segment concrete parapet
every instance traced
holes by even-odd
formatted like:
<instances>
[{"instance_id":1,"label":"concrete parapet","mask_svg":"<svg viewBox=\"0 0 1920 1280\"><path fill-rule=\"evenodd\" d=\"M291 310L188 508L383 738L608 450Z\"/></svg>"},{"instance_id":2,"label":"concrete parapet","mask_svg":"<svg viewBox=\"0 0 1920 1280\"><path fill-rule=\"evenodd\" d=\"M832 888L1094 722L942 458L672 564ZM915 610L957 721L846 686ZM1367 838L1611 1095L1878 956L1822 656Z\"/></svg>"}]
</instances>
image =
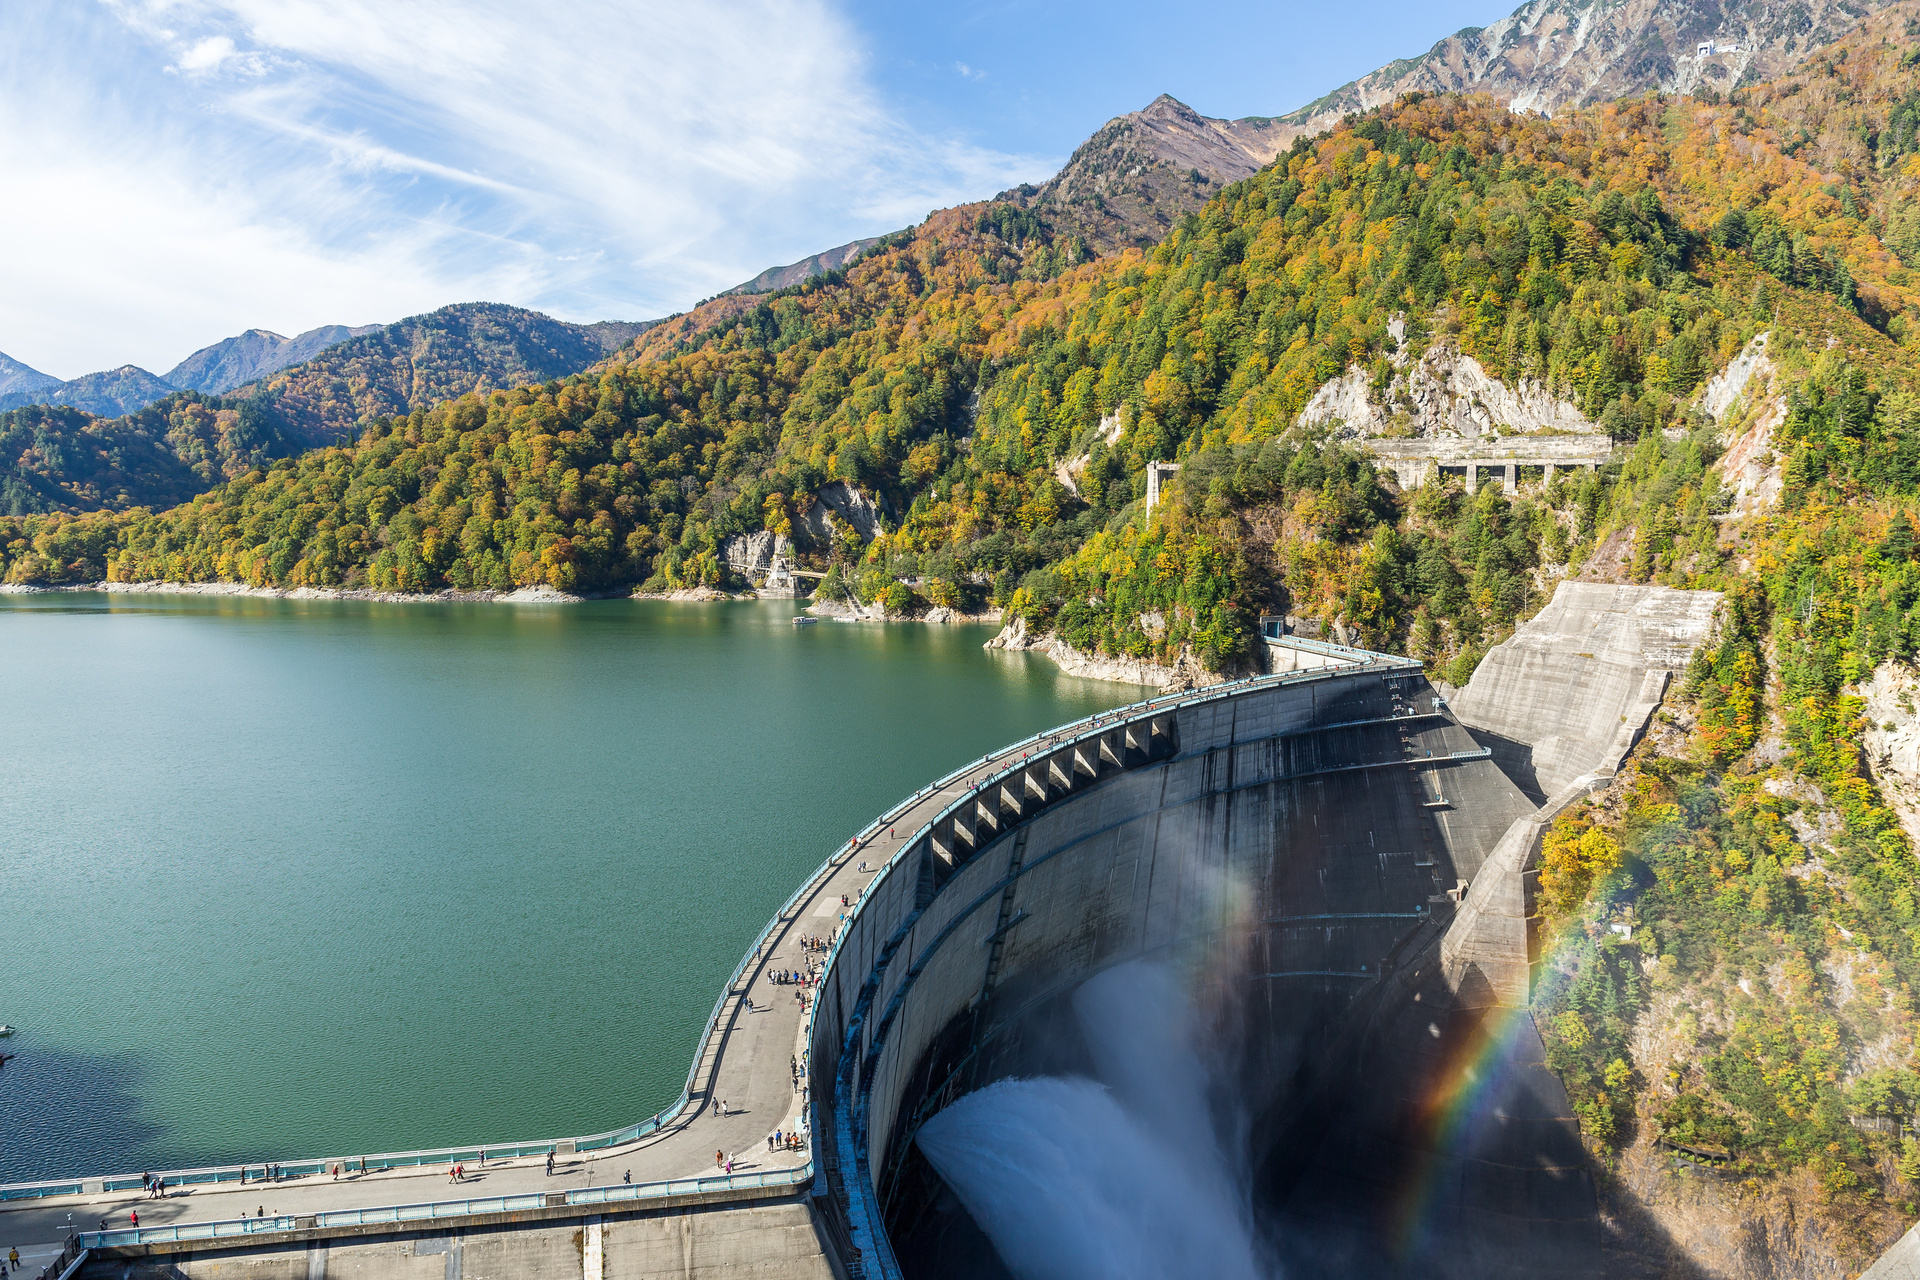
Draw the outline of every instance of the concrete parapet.
<instances>
[{"instance_id":1,"label":"concrete parapet","mask_svg":"<svg viewBox=\"0 0 1920 1280\"><path fill-rule=\"evenodd\" d=\"M396 1280L429 1276L436 1280L497 1276L580 1277L584 1280L650 1280L694 1276L723 1280L845 1280L832 1261L824 1227L809 1198L789 1194L757 1203L689 1203L583 1214L578 1211L485 1216L455 1226L437 1225L425 1230L389 1224L337 1230L286 1233L269 1240L221 1240L92 1250L78 1280L230 1280Z\"/></svg>"}]
</instances>

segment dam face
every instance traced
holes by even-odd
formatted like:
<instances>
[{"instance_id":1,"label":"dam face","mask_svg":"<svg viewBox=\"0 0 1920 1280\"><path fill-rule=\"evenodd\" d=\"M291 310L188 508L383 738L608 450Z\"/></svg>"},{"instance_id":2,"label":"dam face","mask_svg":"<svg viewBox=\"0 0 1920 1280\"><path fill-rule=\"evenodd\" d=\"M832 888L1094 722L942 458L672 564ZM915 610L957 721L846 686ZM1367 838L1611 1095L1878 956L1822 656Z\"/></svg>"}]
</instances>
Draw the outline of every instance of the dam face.
<instances>
[{"instance_id":1,"label":"dam face","mask_svg":"<svg viewBox=\"0 0 1920 1280\"><path fill-rule=\"evenodd\" d=\"M1141 712L1074 741L1039 742L992 784L960 794L870 889L839 943L819 996L811 1049L824 1215L842 1225L852 1264L865 1274L931 1278L1007 1274L994 1248L914 1142L921 1126L960 1097L1006 1077L1086 1074L1088 1057L1067 1002L1083 980L1126 961L1157 961L1183 976L1218 1043L1214 1106L1239 1117L1251 1200L1271 1259L1336 1265L1353 1274L1585 1272L1597 1258L1593 1195L1563 1091L1540 1064L1537 1034L1489 1034L1487 1012L1455 1007L1438 949L1463 893L1506 832L1536 808L1436 696L1416 663L1374 655L1363 664L1248 682ZM1431 1113L1463 1062L1494 1081L1441 1130Z\"/></svg>"}]
</instances>

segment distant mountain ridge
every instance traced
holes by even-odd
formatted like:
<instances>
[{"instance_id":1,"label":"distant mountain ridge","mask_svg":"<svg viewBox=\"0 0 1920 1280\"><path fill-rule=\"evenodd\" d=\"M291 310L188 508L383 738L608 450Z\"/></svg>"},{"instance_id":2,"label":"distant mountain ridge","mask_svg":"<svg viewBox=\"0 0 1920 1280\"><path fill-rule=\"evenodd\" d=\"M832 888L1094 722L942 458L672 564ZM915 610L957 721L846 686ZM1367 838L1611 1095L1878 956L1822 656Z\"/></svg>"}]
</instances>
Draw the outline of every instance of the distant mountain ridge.
<instances>
[{"instance_id":1,"label":"distant mountain ridge","mask_svg":"<svg viewBox=\"0 0 1920 1280\"><path fill-rule=\"evenodd\" d=\"M1318 133L1334 126L1345 115L1385 105L1406 92L1487 92L1517 108L1549 112L1612 100L1639 92L1722 93L1738 85L1773 79L1797 65L1810 52L1843 36L1867 16L1889 7L1889 0L1591 0L1533 0L1485 28L1467 28L1438 42L1423 55L1394 61L1280 118L1289 133Z\"/></svg>"},{"instance_id":2,"label":"distant mountain ridge","mask_svg":"<svg viewBox=\"0 0 1920 1280\"><path fill-rule=\"evenodd\" d=\"M1246 178L1270 162L1300 131L1267 116L1230 120L1210 118L1164 93L1144 109L1114 118L1076 149L1065 166L1045 183L1002 192L995 201L1048 210L1057 230L1080 234L1097 253L1111 252L1130 245L1144 246L1158 241L1181 215L1199 209L1224 184Z\"/></svg>"},{"instance_id":3,"label":"distant mountain ridge","mask_svg":"<svg viewBox=\"0 0 1920 1280\"><path fill-rule=\"evenodd\" d=\"M539 313L497 304L460 304L369 329L221 395L174 388L133 365L55 385L53 392L22 393L0 408L0 514L172 506L227 480L318 445L336 443L374 416L401 416L462 394L538 384L579 372L631 341L656 322L565 323ZM218 385L251 358L273 358L298 342L325 343L323 328L289 339L260 329L202 350L199 368L188 371ZM133 403L111 416L84 410L83 393L97 403ZM62 393L76 398L44 403Z\"/></svg>"},{"instance_id":4,"label":"distant mountain ridge","mask_svg":"<svg viewBox=\"0 0 1920 1280\"><path fill-rule=\"evenodd\" d=\"M101 417L112 417L135 411L177 391L174 385L137 366L130 364L90 374L65 382L55 382L50 386L18 391L0 397L0 411L36 404L70 406Z\"/></svg>"},{"instance_id":5,"label":"distant mountain ridge","mask_svg":"<svg viewBox=\"0 0 1920 1280\"><path fill-rule=\"evenodd\" d=\"M43 373L0 352L0 397L21 392L36 392L60 386L59 379Z\"/></svg>"},{"instance_id":6,"label":"distant mountain ridge","mask_svg":"<svg viewBox=\"0 0 1920 1280\"><path fill-rule=\"evenodd\" d=\"M217 395L308 358L339 342L378 329L378 325L356 326L326 325L289 338L265 329L254 329L197 350L162 377L130 364L62 381L0 354L0 412L32 405L70 406L98 417L111 418L133 413L179 391L191 390Z\"/></svg>"},{"instance_id":7,"label":"distant mountain ridge","mask_svg":"<svg viewBox=\"0 0 1920 1280\"><path fill-rule=\"evenodd\" d=\"M875 244L879 243L880 236L856 240L844 245L815 254L789 265L769 268L747 281L723 292L720 296L768 293L802 283L813 277L841 267Z\"/></svg>"},{"instance_id":8,"label":"distant mountain ridge","mask_svg":"<svg viewBox=\"0 0 1920 1280\"><path fill-rule=\"evenodd\" d=\"M461 395L538 384L585 370L652 327L657 321L572 324L530 310L493 303L465 303L410 317L336 344L310 360L275 371L233 393L261 400L294 440L323 444L374 416L403 415Z\"/></svg>"},{"instance_id":9,"label":"distant mountain ridge","mask_svg":"<svg viewBox=\"0 0 1920 1280\"><path fill-rule=\"evenodd\" d=\"M290 338L260 327L199 349L178 364L163 377L174 388L220 394L314 357L330 346L380 329L380 325L349 326L336 324L317 327Z\"/></svg>"}]
</instances>

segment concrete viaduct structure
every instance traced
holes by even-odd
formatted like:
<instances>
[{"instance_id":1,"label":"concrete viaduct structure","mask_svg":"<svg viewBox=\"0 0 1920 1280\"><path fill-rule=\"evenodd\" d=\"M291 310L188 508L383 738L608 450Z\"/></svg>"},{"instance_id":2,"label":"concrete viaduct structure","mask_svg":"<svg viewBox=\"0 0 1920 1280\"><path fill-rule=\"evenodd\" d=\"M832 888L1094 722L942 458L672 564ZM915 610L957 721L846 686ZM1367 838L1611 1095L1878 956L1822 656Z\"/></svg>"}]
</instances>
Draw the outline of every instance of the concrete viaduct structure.
<instances>
[{"instance_id":1,"label":"concrete viaduct structure","mask_svg":"<svg viewBox=\"0 0 1920 1280\"><path fill-rule=\"evenodd\" d=\"M1129 959L1158 959L1185 975L1207 1008L1232 1011L1231 1079L1246 1107L1254 1202L1289 1267L1334 1265L1343 1275L1599 1275L1602 1227L1577 1129L1524 1006L1539 944L1530 868L1547 812L1605 780L1638 736L1668 675L1704 633L1711 594L1562 584L1543 632L1507 659L1489 658L1458 703L1491 706L1498 732L1472 731L1411 660L1274 636L1268 646L1299 651L1301 668L1139 703L1017 743L906 799L827 860L766 927L721 993L680 1100L658 1116L614 1134L490 1149L374 1157L336 1182L329 1160L288 1164L295 1181L239 1186L237 1170L186 1172L180 1199L141 1201L136 1177L49 1184L0 1210L0 1230L52 1277L320 1280L357 1277L901 1277L1005 1276L999 1257L913 1143L921 1123L958 1097L1005 1076L1071 1072L1082 1062L1064 1002L1086 977ZM1553 707L1553 741L1537 758L1556 795L1511 777L1526 706ZM815 998L804 1008L767 971L802 966L798 938L831 936ZM439 1201L411 1172L443 1177L449 1159L463 1159L485 1179ZM763 1137L800 1126L811 1134L810 1151L770 1157ZM744 1153L734 1175L714 1171L715 1149ZM1518 686L1487 702L1499 674ZM717 1118L717 1097L747 1114ZM795 1087L790 1058L811 1066Z\"/></svg>"},{"instance_id":2,"label":"concrete viaduct structure","mask_svg":"<svg viewBox=\"0 0 1920 1280\"><path fill-rule=\"evenodd\" d=\"M1464 473L1466 492L1475 493L1482 470L1500 471L1507 494L1517 493L1520 468L1540 467L1549 483L1558 468L1596 469L1612 456L1611 438L1603 435L1566 435L1562 436L1535 436L1435 438L1403 440L1377 439L1367 441L1368 450L1381 466L1393 469L1403 490L1419 486L1434 471Z\"/></svg>"}]
</instances>

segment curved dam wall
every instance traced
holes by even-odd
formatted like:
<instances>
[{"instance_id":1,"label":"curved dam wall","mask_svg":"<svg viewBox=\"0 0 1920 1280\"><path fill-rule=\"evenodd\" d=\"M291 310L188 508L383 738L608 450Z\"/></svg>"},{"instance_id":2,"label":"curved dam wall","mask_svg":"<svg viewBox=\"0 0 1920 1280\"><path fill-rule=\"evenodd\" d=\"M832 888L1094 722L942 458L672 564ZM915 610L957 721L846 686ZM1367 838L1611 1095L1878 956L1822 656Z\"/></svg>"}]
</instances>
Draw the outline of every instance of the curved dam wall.
<instances>
[{"instance_id":1,"label":"curved dam wall","mask_svg":"<svg viewBox=\"0 0 1920 1280\"><path fill-rule=\"evenodd\" d=\"M1446 1227L1408 1258L1395 1258L1374 1212L1395 1190L1366 1171L1420 1162L1420 1100L1473 1032L1454 1026L1437 946L1461 896L1506 832L1535 808L1435 696L1416 663L1374 654L1363 665L1293 673L1147 704L1074 739L1044 740L988 783L956 795L874 881L838 940L815 1007L811 1046L821 1196L864 1275L992 1274L991 1259L940 1204L943 1188L912 1146L919 1125L955 1098L1003 1076L1073 1064L1056 1034L1062 998L1089 976L1129 959L1160 959L1213 985L1245 1015L1237 1080L1259 1144L1294 1143L1278 1163L1261 1150L1263 1192L1280 1219L1315 1179L1340 1181L1350 1195L1316 1199L1309 1218L1341 1223L1342 1238L1312 1242L1317 1257L1385 1273L1429 1254L1438 1240L1481 1272L1521 1274L1558 1265L1563 1249L1594 1257L1592 1195L1562 1092L1524 1045L1508 1065L1525 1087L1507 1111L1537 1123L1522 1136L1497 1136L1501 1159L1452 1163ZM1375 1149L1356 1158L1324 1124L1360 1082L1386 1106L1354 1117Z\"/></svg>"}]
</instances>

